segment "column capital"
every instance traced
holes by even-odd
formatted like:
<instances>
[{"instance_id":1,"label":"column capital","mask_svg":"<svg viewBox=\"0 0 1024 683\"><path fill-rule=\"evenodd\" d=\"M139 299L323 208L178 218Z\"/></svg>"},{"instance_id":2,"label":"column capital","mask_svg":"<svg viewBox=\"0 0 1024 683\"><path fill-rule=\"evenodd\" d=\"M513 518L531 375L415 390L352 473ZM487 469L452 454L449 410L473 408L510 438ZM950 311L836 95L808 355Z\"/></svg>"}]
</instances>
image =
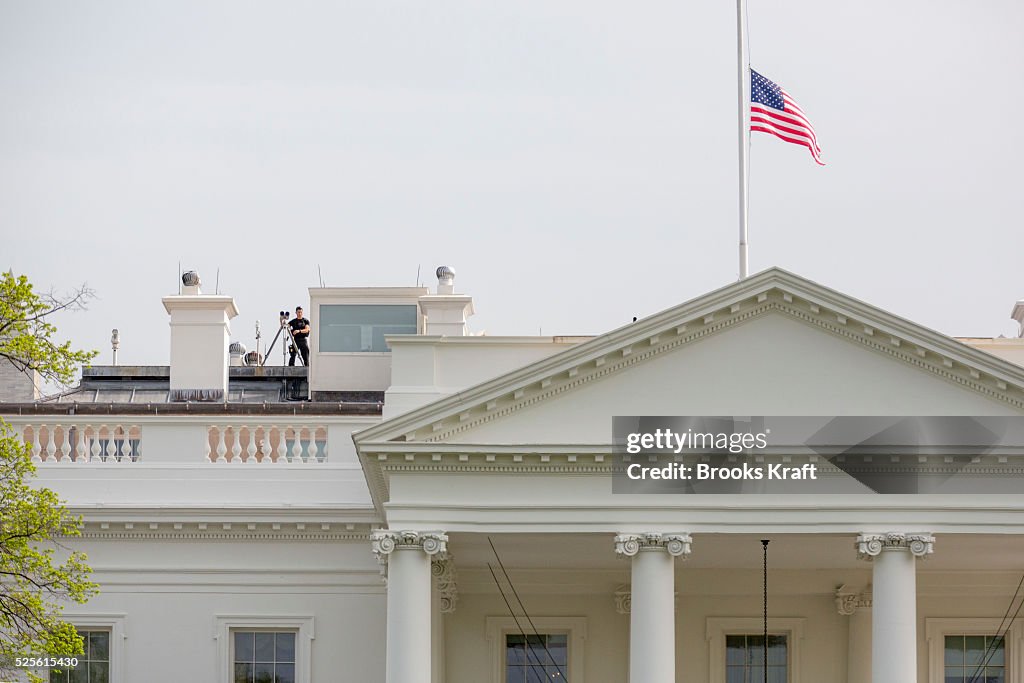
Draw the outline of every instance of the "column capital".
<instances>
[{"instance_id":1,"label":"column capital","mask_svg":"<svg viewBox=\"0 0 1024 683\"><path fill-rule=\"evenodd\" d=\"M448 536L441 532L398 531L382 529L372 531L371 537L372 547L374 553L381 562L386 561L387 557L397 550L420 550L431 556L443 556L447 550Z\"/></svg>"},{"instance_id":2,"label":"column capital","mask_svg":"<svg viewBox=\"0 0 1024 683\"><path fill-rule=\"evenodd\" d=\"M910 552L916 558L923 558L932 553L935 537L928 533L917 533L887 532L885 533L865 533L858 536L855 546L858 552L858 559L865 559L869 561L883 552L896 551Z\"/></svg>"},{"instance_id":3,"label":"column capital","mask_svg":"<svg viewBox=\"0 0 1024 683\"><path fill-rule=\"evenodd\" d=\"M618 534L615 538L615 552L621 557L632 557L643 551L666 551L673 557L677 557L689 555L691 551L692 537L686 533L642 533L638 534Z\"/></svg>"},{"instance_id":4,"label":"column capital","mask_svg":"<svg viewBox=\"0 0 1024 683\"><path fill-rule=\"evenodd\" d=\"M431 573L436 582L440 599L440 612L445 614L455 612L456 604L458 597L457 579L454 559L448 554L434 557L431 564Z\"/></svg>"},{"instance_id":5,"label":"column capital","mask_svg":"<svg viewBox=\"0 0 1024 683\"><path fill-rule=\"evenodd\" d=\"M835 594L835 602L838 613L844 616L851 616L860 610L867 610L871 608L873 598L870 586L863 591L858 593L847 591L847 587L844 585L837 588Z\"/></svg>"}]
</instances>

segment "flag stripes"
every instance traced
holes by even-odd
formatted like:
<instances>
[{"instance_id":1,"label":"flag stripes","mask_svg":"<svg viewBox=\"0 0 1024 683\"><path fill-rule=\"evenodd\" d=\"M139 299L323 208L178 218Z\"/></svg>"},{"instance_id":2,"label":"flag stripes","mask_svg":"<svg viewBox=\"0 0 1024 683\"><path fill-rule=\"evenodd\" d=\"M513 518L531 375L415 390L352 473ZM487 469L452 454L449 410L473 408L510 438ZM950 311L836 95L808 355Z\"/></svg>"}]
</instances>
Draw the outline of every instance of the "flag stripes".
<instances>
[{"instance_id":1,"label":"flag stripes","mask_svg":"<svg viewBox=\"0 0 1024 683\"><path fill-rule=\"evenodd\" d=\"M821 150L813 127L802 110L780 86L751 69L750 130L771 134L786 142L801 145L808 149L816 163L824 165L821 159Z\"/></svg>"}]
</instances>

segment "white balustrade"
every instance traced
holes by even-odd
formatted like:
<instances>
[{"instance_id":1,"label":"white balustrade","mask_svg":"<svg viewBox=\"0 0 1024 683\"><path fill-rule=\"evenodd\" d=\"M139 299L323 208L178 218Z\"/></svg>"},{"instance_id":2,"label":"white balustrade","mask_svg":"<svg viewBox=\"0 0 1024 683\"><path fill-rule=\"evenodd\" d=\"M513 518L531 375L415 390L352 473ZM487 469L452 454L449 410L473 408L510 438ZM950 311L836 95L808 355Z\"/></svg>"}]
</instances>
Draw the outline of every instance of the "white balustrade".
<instances>
[{"instance_id":1,"label":"white balustrade","mask_svg":"<svg viewBox=\"0 0 1024 683\"><path fill-rule=\"evenodd\" d=\"M92 463L119 464L131 464L139 460L141 437L141 428L137 425L122 423L109 424L74 416L63 417L51 416L41 420L8 419L12 428L29 446L32 461L37 464L82 465Z\"/></svg>"},{"instance_id":2,"label":"white balustrade","mask_svg":"<svg viewBox=\"0 0 1024 683\"><path fill-rule=\"evenodd\" d=\"M254 466L291 465L315 465L327 462L329 450L327 425L305 418L290 418L272 423L247 421L205 422L202 418L170 424L145 418L129 422L107 416L101 417L77 416L13 417L6 418L14 432L20 435L29 447L31 458L36 464L70 466L80 465L113 466L142 462L143 433L151 429L159 433L152 445L162 462L167 460L167 453L180 452L185 460ZM181 448L166 441L168 429L175 433L180 427L182 436Z\"/></svg>"},{"instance_id":3,"label":"white balustrade","mask_svg":"<svg viewBox=\"0 0 1024 683\"><path fill-rule=\"evenodd\" d=\"M325 425L276 423L270 424L214 424L209 426L205 459L212 462L245 465L299 465L324 463L327 458L327 430Z\"/></svg>"}]
</instances>

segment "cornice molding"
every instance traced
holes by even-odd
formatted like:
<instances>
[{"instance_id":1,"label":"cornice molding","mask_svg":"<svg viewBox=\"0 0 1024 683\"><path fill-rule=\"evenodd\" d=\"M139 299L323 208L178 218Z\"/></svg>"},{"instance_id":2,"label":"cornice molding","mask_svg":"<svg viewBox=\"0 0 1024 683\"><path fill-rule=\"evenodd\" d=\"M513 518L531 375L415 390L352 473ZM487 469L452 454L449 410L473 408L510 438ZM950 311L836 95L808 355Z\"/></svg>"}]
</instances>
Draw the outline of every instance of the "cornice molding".
<instances>
[{"instance_id":1,"label":"cornice molding","mask_svg":"<svg viewBox=\"0 0 1024 683\"><path fill-rule=\"evenodd\" d=\"M80 535L66 538L70 540L77 538L92 540L182 540L186 541L207 540L284 541L340 541L365 542L370 539L371 524L335 523L314 521L304 522L268 522L260 521L202 522L169 520L158 522L145 520L141 521L96 522L90 521L82 525Z\"/></svg>"}]
</instances>

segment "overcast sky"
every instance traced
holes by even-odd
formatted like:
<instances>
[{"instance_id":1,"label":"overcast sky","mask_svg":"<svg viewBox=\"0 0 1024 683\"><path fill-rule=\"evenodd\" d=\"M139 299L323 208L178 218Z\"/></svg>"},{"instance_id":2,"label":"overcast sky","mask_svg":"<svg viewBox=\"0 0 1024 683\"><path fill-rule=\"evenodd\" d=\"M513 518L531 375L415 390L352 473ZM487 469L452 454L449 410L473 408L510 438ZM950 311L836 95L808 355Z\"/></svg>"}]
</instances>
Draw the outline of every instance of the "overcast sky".
<instances>
[{"instance_id":1,"label":"overcast sky","mask_svg":"<svg viewBox=\"0 0 1024 683\"><path fill-rule=\"evenodd\" d=\"M0 2L0 266L26 274L41 289L89 284L99 295L88 311L58 319L61 331L109 362L109 329L120 327L124 364L166 364L169 328L159 297L177 292L178 265L199 271L211 292L219 269L220 289L239 303L232 336L251 346L255 319L272 326L278 310L305 303L319 267L328 286L414 285L419 266L427 283L441 262L455 267L457 289L475 296L474 329L494 334L597 334L732 282L737 276L736 8L729 2L462 1L402 2ZM827 167L816 166L805 149L756 133L751 150L751 271L777 265L949 334L991 336L1016 332L1009 315L1014 301L1023 297L1021 74L1024 66L1024 3L1007 0L873 0L839 3L816 0L750 0L751 64L794 96L815 125Z\"/></svg>"}]
</instances>

